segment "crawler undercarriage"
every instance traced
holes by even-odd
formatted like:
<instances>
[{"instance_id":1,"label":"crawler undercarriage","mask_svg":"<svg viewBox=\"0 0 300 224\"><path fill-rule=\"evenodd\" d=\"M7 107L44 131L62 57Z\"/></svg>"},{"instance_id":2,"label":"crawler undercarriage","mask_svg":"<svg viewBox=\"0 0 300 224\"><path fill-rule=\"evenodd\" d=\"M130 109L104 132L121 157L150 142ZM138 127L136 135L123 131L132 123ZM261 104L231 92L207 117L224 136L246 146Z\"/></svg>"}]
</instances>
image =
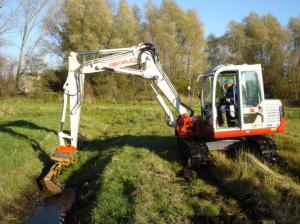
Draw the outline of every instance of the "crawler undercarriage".
<instances>
[{"instance_id":1,"label":"crawler undercarriage","mask_svg":"<svg viewBox=\"0 0 300 224\"><path fill-rule=\"evenodd\" d=\"M212 158L209 151L217 150L221 150L230 156L233 156L240 152L241 150L249 152L255 155L262 160L271 163L275 163L278 159L277 147L273 139L263 136L257 135L259 136L253 136L237 138L228 140L224 139L225 140L212 141L205 139L193 138L189 137L183 138L177 137L177 142L180 152L183 152L184 158L184 165L197 169L208 166L208 165L212 164Z\"/></svg>"}]
</instances>

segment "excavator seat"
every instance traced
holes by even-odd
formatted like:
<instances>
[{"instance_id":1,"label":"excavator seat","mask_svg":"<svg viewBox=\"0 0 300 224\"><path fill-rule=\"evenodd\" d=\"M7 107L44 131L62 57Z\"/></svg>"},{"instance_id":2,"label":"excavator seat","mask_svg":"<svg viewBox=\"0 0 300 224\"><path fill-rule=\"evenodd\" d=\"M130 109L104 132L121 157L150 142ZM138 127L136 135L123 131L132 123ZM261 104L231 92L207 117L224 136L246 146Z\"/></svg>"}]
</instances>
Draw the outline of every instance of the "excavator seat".
<instances>
[{"instance_id":1,"label":"excavator seat","mask_svg":"<svg viewBox=\"0 0 300 224\"><path fill-rule=\"evenodd\" d=\"M238 112L237 105L233 104L231 104L228 107L227 111L226 109L226 114L229 128L230 127L234 127L238 126L238 118L239 114Z\"/></svg>"}]
</instances>

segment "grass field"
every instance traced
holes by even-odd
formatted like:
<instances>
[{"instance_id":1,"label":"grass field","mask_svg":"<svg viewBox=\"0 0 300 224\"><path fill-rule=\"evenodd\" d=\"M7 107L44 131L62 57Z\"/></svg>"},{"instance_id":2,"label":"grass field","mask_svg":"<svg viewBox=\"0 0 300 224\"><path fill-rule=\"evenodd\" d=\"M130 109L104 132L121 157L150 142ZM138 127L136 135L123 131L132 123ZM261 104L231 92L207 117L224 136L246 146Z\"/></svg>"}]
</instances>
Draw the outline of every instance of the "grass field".
<instances>
[{"instance_id":1,"label":"grass field","mask_svg":"<svg viewBox=\"0 0 300 224\"><path fill-rule=\"evenodd\" d=\"M99 103L83 105L80 139L76 159L76 164L63 172L58 180L68 188L75 188L77 195L75 203L68 216L69 223L223 223L296 223L300 218L300 154L299 140L300 126L300 109L290 108L286 109L287 125L286 133L274 137L279 146L280 154L284 162L277 165L265 165L248 153L242 153L235 159L231 159L219 152L213 154L215 164L197 174L182 168L181 154L177 150L173 130L164 124L164 113L157 104L120 104ZM0 101L0 137L1 141L0 152L0 223L22 223L29 215L40 196L37 183L45 167L49 166L49 158L47 151L53 149L57 143L56 133L59 127L60 104L54 103L18 100Z\"/></svg>"}]
</instances>

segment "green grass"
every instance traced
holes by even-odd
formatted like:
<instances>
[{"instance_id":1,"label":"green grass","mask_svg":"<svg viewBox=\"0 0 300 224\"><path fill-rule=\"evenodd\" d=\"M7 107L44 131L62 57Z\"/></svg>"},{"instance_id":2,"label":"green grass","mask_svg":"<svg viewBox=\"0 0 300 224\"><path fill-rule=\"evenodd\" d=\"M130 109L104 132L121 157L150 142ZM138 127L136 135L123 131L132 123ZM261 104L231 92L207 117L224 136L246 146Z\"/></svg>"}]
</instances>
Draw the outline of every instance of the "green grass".
<instances>
[{"instance_id":1,"label":"green grass","mask_svg":"<svg viewBox=\"0 0 300 224\"><path fill-rule=\"evenodd\" d=\"M286 124L287 128L286 132L280 135L274 135L273 137L276 141L280 154L283 159L285 163L280 167L280 170L285 172L289 175L296 181L299 183L300 179L300 108L288 108L286 111L286 116L287 120Z\"/></svg>"},{"instance_id":2,"label":"green grass","mask_svg":"<svg viewBox=\"0 0 300 224\"><path fill-rule=\"evenodd\" d=\"M224 189L231 197L235 198L242 203L246 210L246 213L256 222L263 220L272 220L281 223L297 223L300 219L300 209L299 205L300 201L300 186L289 177L281 174L271 169L252 155L245 153L241 153L236 160L231 160L227 158L223 154L217 153L213 155L216 161L215 166L211 167L208 171L210 175L214 176L217 182L219 187Z\"/></svg>"},{"instance_id":3,"label":"green grass","mask_svg":"<svg viewBox=\"0 0 300 224\"><path fill-rule=\"evenodd\" d=\"M76 165L65 171L61 178L61 182L66 182L67 187L80 186L79 199L75 204L71 222L78 223L78 215L82 223L177 223L193 220L211 218L217 219L221 214L230 212L238 217L243 216L236 205L227 205L226 199L219 195L214 186L210 185L199 179L188 183L179 175L182 168L180 154L177 150L173 130L164 124L164 116L160 107L154 104L140 105L106 105L90 105L84 109L82 120L81 140L79 144L80 151ZM201 198L198 194L206 194L206 192L213 192L211 197Z\"/></svg>"},{"instance_id":4,"label":"green grass","mask_svg":"<svg viewBox=\"0 0 300 224\"><path fill-rule=\"evenodd\" d=\"M286 134L274 136L281 150L281 155L287 163L283 166L271 166L271 170L253 157L247 154L242 154L235 160L227 158L222 153L214 153L216 164L198 174L182 168L181 155L177 149L173 130L164 124L164 113L156 103L138 104L99 103L83 104L78 151L75 164L63 172L58 180L67 187L76 189L76 201L69 215L69 223L185 223L190 221L204 223L220 223L229 220L239 223L245 223L261 220L266 223L270 222L291 223L299 218L299 187L298 183L300 159L298 152L299 115L300 109L290 109L286 110L288 119ZM1 141L0 152L0 223L22 223L30 214L30 210L39 197L36 181L49 161L47 151L52 149L57 143L56 131L59 127L60 104L54 103L45 103L41 101L24 100L0 101L0 137ZM192 176L189 181L184 180L185 176Z\"/></svg>"},{"instance_id":5,"label":"green grass","mask_svg":"<svg viewBox=\"0 0 300 224\"><path fill-rule=\"evenodd\" d=\"M0 162L0 220L4 220L9 223L18 223L22 221L22 216L26 217L31 214L29 210L33 207L39 196L36 180L41 173L44 166L50 160L45 150L53 146L56 140L55 131L57 127L54 122L49 121L56 118L58 112L54 106L41 103L26 102L18 101L0 101L0 137L1 141L0 152L1 153ZM27 207L30 209L23 209Z\"/></svg>"}]
</instances>

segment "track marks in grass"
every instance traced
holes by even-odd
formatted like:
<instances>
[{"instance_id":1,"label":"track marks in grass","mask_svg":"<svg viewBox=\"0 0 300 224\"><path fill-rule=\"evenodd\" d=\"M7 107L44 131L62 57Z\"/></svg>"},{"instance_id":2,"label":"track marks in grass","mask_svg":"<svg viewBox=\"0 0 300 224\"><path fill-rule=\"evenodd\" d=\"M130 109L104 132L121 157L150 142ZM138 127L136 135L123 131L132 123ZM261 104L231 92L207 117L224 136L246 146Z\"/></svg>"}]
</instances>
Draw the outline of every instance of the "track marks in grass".
<instances>
[{"instance_id":1,"label":"track marks in grass","mask_svg":"<svg viewBox=\"0 0 300 224\"><path fill-rule=\"evenodd\" d=\"M176 150L173 137L165 136L137 136L123 135L101 140L83 141L81 144L84 149L74 167L69 169L66 173L73 169L72 175L65 175L70 181L66 184L79 186L80 191L76 206L70 214L70 223L86 223L117 223L121 222L126 223L215 223L221 222L226 223L231 223L235 220L242 224L246 216L240 212L235 199L225 198L212 186L199 179L185 182L178 172L182 167L180 163L180 153ZM84 160L85 156L93 158ZM86 209L83 213L82 208Z\"/></svg>"},{"instance_id":2,"label":"track marks in grass","mask_svg":"<svg viewBox=\"0 0 300 224\"><path fill-rule=\"evenodd\" d=\"M117 151L113 157L111 163L104 169L102 186L98 195L97 203L92 212L92 219L94 223L106 223L110 222L115 223L121 222L146 223L178 223L188 216L188 209L183 201L184 196L180 185L174 184L176 180L175 174L171 171L163 160L156 155L143 148L134 148L129 146L125 146Z\"/></svg>"},{"instance_id":3,"label":"track marks in grass","mask_svg":"<svg viewBox=\"0 0 300 224\"><path fill-rule=\"evenodd\" d=\"M70 211L68 219L70 223L90 223L108 223L131 222L142 223L148 222L157 223L174 222L182 219L186 219L189 215L186 202L184 200L184 195L181 190L182 186L177 180L176 173L173 168L178 166L176 155L170 157L170 154L178 153L174 148L172 137L166 136L137 136L123 135L100 140L85 140L80 142L80 149L76 164L65 171L61 177L61 181L66 182L66 187L77 187L78 191L77 193L78 197L72 210ZM162 159L167 157L170 161Z\"/></svg>"}]
</instances>

